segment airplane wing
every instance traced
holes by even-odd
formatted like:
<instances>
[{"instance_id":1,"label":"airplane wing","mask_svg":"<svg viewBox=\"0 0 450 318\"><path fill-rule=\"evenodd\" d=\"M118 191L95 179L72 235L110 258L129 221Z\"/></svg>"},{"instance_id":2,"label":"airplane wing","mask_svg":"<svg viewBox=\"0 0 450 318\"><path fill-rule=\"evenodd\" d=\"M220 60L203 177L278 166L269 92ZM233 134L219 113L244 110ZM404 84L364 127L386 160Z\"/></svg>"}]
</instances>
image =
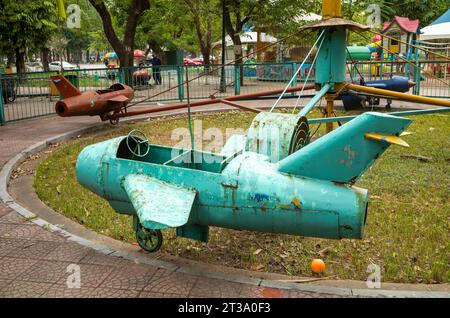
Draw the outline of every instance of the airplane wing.
<instances>
[{"instance_id":1,"label":"airplane wing","mask_svg":"<svg viewBox=\"0 0 450 318\"><path fill-rule=\"evenodd\" d=\"M140 221L145 228L152 229L159 229L180 227L188 222L193 203L196 195L196 191L173 185L146 175L136 174L129 174L125 179L123 185L138 216Z\"/></svg>"},{"instance_id":2,"label":"airplane wing","mask_svg":"<svg viewBox=\"0 0 450 318\"><path fill-rule=\"evenodd\" d=\"M129 100L126 96L122 95L118 95L116 96L109 99L108 98L108 102L113 103L117 103L121 104L127 102Z\"/></svg>"}]
</instances>

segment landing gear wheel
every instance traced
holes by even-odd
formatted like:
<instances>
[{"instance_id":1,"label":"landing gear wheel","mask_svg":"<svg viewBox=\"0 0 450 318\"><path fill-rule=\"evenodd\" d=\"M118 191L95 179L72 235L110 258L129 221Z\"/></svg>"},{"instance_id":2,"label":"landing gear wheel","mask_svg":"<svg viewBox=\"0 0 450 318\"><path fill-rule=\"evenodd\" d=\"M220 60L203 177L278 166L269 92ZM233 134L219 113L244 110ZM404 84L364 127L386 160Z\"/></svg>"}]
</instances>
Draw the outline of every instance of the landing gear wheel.
<instances>
[{"instance_id":1,"label":"landing gear wheel","mask_svg":"<svg viewBox=\"0 0 450 318\"><path fill-rule=\"evenodd\" d=\"M136 232L136 239L140 247L146 251L152 253L158 251L161 247L163 240L162 234L160 230L153 230L144 228L141 223L137 219L137 223L135 220Z\"/></svg>"},{"instance_id":2,"label":"landing gear wheel","mask_svg":"<svg viewBox=\"0 0 450 318\"><path fill-rule=\"evenodd\" d=\"M114 118L116 119L111 119L109 120L111 125L117 125L119 122L119 118Z\"/></svg>"},{"instance_id":3,"label":"landing gear wheel","mask_svg":"<svg viewBox=\"0 0 450 318\"><path fill-rule=\"evenodd\" d=\"M14 102L16 99L16 93L15 95L14 91L12 95L8 95L7 98L7 102L10 103Z\"/></svg>"}]
</instances>

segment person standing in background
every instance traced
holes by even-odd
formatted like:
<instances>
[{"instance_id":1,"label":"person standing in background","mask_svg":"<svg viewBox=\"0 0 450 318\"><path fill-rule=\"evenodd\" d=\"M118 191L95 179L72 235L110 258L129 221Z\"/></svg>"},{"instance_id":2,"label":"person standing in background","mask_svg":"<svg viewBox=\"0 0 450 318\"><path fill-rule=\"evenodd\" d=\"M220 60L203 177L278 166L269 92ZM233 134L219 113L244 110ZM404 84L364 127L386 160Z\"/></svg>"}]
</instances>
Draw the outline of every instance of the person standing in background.
<instances>
[{"instance_id":1,"label":"person standing in background","mask_svg":"<svg viewBox=\"0 0 450 318\"><path fill-rule=\"evenodd\" d=\"M160 71L161 61L157 55L153 54L151 59L153 78L156 86L161 84L161 75Z\"/></svg>"}]
</instances>

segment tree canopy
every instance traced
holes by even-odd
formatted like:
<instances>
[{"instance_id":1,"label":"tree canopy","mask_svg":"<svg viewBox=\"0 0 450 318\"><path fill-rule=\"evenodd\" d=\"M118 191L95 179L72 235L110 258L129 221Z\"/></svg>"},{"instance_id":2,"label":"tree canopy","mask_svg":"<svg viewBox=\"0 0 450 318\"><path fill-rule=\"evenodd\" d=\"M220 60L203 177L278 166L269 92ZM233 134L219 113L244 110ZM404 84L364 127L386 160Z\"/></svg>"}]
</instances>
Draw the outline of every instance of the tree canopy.
<instances>
[{"instance_id":1,"label":"tree canopy","mask_svg":"<svg viewBox=\"0 0 450 318\"><path fill-rule=\"evenodd\" d=\"M16 59L16 66L19 72L23 72L25 69L24 59L26 51L32 53L40 49L42 45L48 41L57 27L55 21L56 9L53 3L49 1L43 1L23 0L19 1L13 0L4 0L0 2L0 50L3 54L8 56L15 55Z\"/></svg>"}]
</instances>

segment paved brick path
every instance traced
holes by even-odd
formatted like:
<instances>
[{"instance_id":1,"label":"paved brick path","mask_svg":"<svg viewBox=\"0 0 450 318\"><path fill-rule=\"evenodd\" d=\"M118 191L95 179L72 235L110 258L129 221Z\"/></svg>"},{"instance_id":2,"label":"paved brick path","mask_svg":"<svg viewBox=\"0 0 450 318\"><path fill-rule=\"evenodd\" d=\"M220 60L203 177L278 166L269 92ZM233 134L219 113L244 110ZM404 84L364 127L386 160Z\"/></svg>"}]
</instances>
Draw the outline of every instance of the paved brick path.
<instances>
[{"instance_id":1,"label":"paved brick path","mask_svg":"<svg viewBox=\"0 0 450 318\"><path fill-rule=\"evenodd\" d=\"M235 283L174 272L164 269L142 264L136 264L122 258L105 255L68 240L57 234L49 232L25 219L0 202L0 297L233 297L336 297L332 295L260 287L255 285ZM53 136L98 122L98 118L63 118L52 117L41 119L19 122L0 128L0 168L16 154L33 144ZM71 264L79 264L81 271L81 289L68 288L67 282L72 272L67 271Z\"/></svg>"}]
</instances>

